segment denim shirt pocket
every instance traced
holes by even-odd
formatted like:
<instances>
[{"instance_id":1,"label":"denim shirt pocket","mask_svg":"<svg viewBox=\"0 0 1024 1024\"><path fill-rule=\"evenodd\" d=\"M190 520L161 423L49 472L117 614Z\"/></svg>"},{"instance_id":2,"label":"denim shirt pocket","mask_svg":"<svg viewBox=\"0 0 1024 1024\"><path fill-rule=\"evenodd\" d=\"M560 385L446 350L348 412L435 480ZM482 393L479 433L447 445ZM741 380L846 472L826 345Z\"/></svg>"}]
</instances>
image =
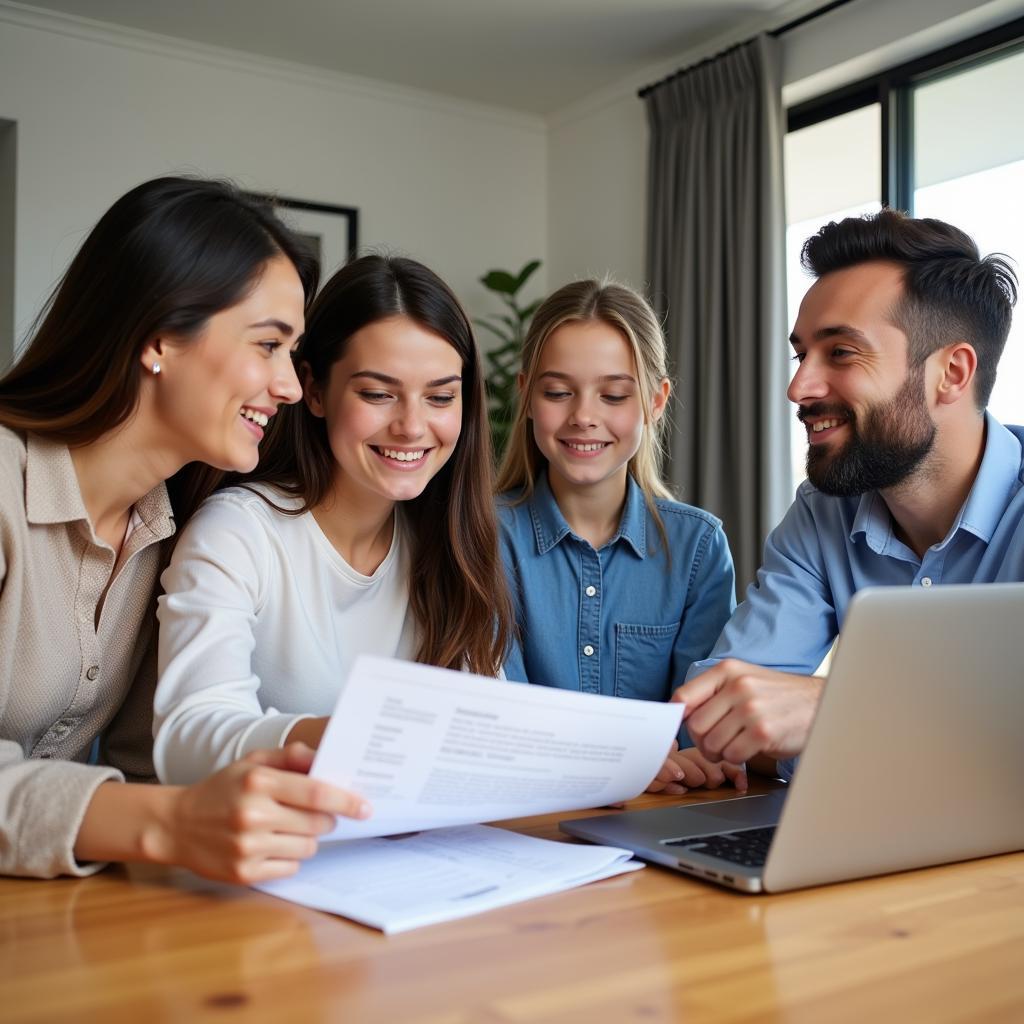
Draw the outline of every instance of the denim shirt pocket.
<instances>
[{"instance_id":1,"label":"denim shirt pocket","mask_svg":"<svg viewBox=\"0 0 1024 1024\"><path fill-rule=\"evenodd\" d=\"M674 643L679 630L679 624L655 625L615 623L615 695L619 697L665 701L670 695L669 674Z\"/></svg>"}]
</instances>

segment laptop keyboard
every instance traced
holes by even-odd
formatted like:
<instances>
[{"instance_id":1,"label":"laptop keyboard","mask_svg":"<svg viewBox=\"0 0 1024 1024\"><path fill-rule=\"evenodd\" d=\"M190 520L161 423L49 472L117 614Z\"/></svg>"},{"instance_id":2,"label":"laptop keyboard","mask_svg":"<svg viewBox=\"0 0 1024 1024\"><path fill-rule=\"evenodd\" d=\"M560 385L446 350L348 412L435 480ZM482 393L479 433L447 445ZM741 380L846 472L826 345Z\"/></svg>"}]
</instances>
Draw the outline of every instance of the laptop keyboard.
<instances>
[{"instance_id":1,"label":"laptop keyboard","mask_svg":"<svg viewBox=\"0 0 1024 1024\"><path fill-rule=\"evenodd\" d=\"M777 826L766 827L677 840L663 843L663 845L681 847L706 855L715 857L747 867L763 867Z\"/></svg>"}]
</instances>

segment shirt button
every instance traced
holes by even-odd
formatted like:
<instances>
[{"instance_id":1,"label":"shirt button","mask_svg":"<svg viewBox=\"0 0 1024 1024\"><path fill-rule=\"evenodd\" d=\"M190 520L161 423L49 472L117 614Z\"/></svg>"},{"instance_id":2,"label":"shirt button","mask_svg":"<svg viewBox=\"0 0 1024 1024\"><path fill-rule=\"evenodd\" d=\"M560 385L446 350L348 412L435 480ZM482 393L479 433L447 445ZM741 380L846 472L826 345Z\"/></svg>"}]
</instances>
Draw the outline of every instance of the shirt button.
<instances>
[{"instance_id":1,"label":"shirt button","mask_svg":"<svg viewBox=\"0 0 1024 1024\"><path fill-rule=\"evenodd\" d=\"M929 577L923 577L921 580L921 587L930 587L932 584L932 579Z\"/></svg>"},{"instance_id":2,"label":"shirt button","mask_svg":"<svg viewBox=\"0 0 1024 1024\"><path fill-rule=\"evenodd\" d=\"M585 588L585 594L590 597L594 597L597 592L596 587L590 585Z\"/></svg>"},{"instance_id":3,"label":"shirt button","mask_svg":"<svg viewBox=\"0 0 1024 1024\"><path fill-rule=\"evenodd\" d=\"M99 665L93 665L87 670L86 674L86 678L91 681L93 681L98 677L99 671Z\"/></svg>"},{"instance_id":4,"label":"shirt button","mask_svg":"<svg viewBox=\"0 0 1024 1024\"><path fill-rule=\"evenodd\" d=\"M594 655L594 647L588 644L583 647L583 653L588 657Z\"/></svg>"}]
</instances>

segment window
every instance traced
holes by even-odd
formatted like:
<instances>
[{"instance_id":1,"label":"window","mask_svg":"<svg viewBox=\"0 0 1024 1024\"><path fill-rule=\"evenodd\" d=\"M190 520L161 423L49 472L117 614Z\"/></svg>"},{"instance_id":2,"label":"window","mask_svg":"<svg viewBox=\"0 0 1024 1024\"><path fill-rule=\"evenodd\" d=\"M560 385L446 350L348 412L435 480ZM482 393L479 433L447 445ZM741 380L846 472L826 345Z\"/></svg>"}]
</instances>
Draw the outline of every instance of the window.
<instances>
[{"instance_id":1,"label":"window","mask_svg":"<svg viewBox=\"0 0 1024 1024\"><path fill-rule=\"evenodd\" d=\"M913 161L913 210L916 216L940 218L966 230L976 241L983 253L1001 252L1014 258L1019 277L1024 269L1024 134L1021 130L1021 92L1024 85L1024 51L915 87L913 97L914 148ZM1022 303L1009 337L989 405L996 418L1004 422L1024 423L1024 307Z\"/></svg>"},{"instance_id":2,"label":"window","mask_svg":"<svg viewBox=\"0 0 1024 1024\"><path fill-rule=\"evenodd\" d=\"M787 323L792 328L802 298L813 280L800 266L800 253L805 240L826 222L877 211L881 205L881 111L878 102L786 134L784 142L784 155L787 222L786 241ZM790 420L790 459L793 484L803 479L807 445L805 430L793 415Z\"/></svg>"},{"instance_id":3,"label":"window","mask_svg":"<svg viewBox=\"0 0 1024 1024\"><path fill-rule=\"evenodd\" d=\"M940 52L791 109L784 153L786 183L788 314L792 326L801 298L811 283L798 264L801 242L826 222L878 209L883 204L948 221L970 233L984 253L998 252L1009 255L1020 278L1024 277L1024 133L1021 129L1021 96L1024 92L1024 18ZM1024 293L1002 360L989 408L1000 421L1024 424ZM804 477L805 434L794 418L790 439L794 485Z\"/></svg>"}]
</instances>

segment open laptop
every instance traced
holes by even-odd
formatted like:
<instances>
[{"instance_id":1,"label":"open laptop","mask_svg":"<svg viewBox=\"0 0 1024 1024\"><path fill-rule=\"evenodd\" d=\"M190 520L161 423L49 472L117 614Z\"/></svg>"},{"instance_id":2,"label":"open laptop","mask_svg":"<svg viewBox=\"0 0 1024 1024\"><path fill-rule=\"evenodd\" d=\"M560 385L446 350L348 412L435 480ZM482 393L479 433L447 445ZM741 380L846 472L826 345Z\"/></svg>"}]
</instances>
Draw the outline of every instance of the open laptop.
<instances>
[{"instance_id":1,"label":"open laptop","mask_svg":"<svg viewBox=\"0 0 1024 1024\"><path fill-rule=\"evenodd\" d=\"M769 793L681 807L630 812L561 822L563 832L595 842L631 849L642 859L749 892L775 892L1024 849L1024 583L962 586L873 588L858 593L851 604L810 736L791 785Z\"/></svg>"}]
</instances>

